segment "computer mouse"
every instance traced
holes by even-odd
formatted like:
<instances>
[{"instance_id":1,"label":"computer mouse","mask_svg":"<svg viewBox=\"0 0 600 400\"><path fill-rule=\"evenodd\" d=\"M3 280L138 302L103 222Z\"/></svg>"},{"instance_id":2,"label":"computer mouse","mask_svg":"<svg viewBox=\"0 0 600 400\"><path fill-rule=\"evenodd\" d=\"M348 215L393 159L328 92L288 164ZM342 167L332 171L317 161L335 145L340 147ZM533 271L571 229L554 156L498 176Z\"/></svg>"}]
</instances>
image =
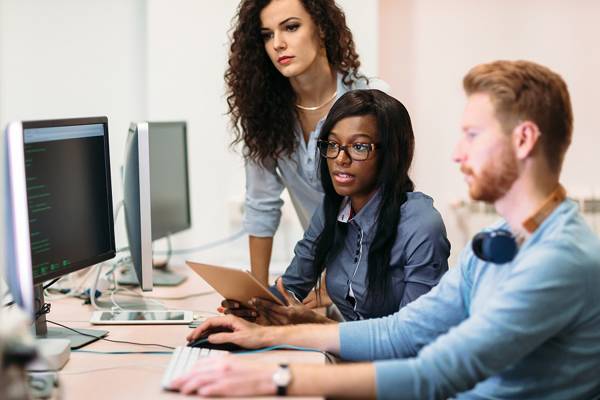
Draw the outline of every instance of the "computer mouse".
<instances>
[{"instance_id":1,"label":"computer mouse","mask_svg":"<svg viewBox=\"0 0 600 400\"><path fill-rule=\"evenodd\" d=\"M209 329L202 333L202 335L196 339L188 343L187 346L192 347L207 348L205 349L220 350L234 352L245 350L247 349L236 344L232 343L224 343L216 344L208 342L208 336L217 333L228 332L234 332L230 329L225 327L218 327Z\"/></svg>"}]
</instances>

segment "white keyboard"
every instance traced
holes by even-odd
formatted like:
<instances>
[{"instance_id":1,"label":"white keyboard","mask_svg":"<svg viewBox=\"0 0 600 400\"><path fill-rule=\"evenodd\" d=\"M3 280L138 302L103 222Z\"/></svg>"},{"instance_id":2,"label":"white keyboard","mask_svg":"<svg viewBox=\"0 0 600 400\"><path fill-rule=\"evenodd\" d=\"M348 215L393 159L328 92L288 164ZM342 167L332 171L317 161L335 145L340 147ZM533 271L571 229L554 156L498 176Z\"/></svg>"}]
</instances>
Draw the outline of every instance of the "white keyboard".
<instances>
[{"instance_id":1,"label":"white keyboard","mask_svg":"<svg viewBox=\"0 0 600 400\"><path fill-rule=\"evenodd\" d=\"M187 373L194 365L199 358L222 353L227 353L226 351L203 349L205 348L197 348L185 346L178 346L174 351L172 355L168 366L163 376L161 383L161 387L166 390L171 390L170 384L174 379Z\"/></svg>"}]
</instances>

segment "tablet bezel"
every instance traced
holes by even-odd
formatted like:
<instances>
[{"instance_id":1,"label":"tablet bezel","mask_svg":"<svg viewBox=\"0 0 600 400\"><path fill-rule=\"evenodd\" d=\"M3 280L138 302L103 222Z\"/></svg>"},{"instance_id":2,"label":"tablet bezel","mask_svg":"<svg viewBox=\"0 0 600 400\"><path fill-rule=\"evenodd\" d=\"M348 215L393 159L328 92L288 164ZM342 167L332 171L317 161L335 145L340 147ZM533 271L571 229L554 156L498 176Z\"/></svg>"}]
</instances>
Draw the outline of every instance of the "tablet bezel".
<instances>
[{"instance_id":1,"label":"tablet bezel","mask_svg":"<svg viewBox=\"0 0 600 400\"><path fill-rule=\"evenodd\" d=\"M101 320L101 314L105 312L112 313L108 310L98 310L93 312L89 322L94 325L187 325L193 321L193 312L188 310L123 310L119 313L133 313L144 312L148 313L159 312L163 312L183 313L183 319L179 320L166 320L162 319L158 320Z\"/></svg>"},{"instance_id":2,"label":"tablet bezel","mask_svg":"<svg viewBox=\"0 0 600 400\"><path fill-rule=\"evenodd\" d=\"M217 266L190 261L186 261L186 264L220 294L226 299L238 301L247 306L251 306L247 303L253 298L262 298L277 303L278 305L285 306L281 300L274 295L263 285L248 271L221 266Z\"/></svg>"}]
</instances>

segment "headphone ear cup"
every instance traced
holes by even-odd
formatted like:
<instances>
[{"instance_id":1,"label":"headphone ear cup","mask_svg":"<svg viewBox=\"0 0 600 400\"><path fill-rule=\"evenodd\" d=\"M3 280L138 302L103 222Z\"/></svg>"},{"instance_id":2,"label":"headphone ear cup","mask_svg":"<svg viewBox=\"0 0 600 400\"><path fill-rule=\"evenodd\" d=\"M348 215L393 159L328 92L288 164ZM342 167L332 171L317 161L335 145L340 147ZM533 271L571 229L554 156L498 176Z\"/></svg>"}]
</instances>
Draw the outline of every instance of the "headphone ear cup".
<instances>
[{"instance_id":1,"label":"headphone ear cup","mask_svg":"<svg viewBox=\"0 0 600 400\"><path fill-rule=\"evenodd\" d=\"M518 247L515 239L511 232L503 229L498 230L478 233L472 240L472 249L475 255L482 260L492 262L497 264L501 264L509 262L513 260L517 253Z\"/></svg>"},{"instance_id":2,"label":"headphone ear cup","mask_svg":"<svg viewBox=\"0 0 600 400\"><path fill-rule=\"evenodd\" d=\"M476 234L472 240L472 250L476 256L480 259L484 261L491 261L486 258L486 257L483 250L483 241L484 243L486 237L489 236L489 232L480 232Z\"/></svg>"},{"instance_id":3,"label":"headphone ear cup","mask_svg":"<svg viewBox=\"0 0 600 400\"><path fill-rule=\"evenodd\" d=\"M516 255L518 249L516 241L512 233L506 230L500 229L490 233L490 238L483 243L483 250L488 256L492 262L499 264L507 263L513 260Z\"/></svg>"}]
</instances>

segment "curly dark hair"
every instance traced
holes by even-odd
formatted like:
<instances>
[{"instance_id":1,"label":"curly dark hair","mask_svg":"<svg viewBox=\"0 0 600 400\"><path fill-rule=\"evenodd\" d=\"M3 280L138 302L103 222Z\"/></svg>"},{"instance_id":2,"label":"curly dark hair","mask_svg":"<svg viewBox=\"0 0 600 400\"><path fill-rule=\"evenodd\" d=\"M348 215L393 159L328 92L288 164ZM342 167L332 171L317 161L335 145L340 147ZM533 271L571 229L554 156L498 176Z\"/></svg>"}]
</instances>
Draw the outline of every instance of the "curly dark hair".
<instances>
[{"instance_id":1,"label":"curly dark hair","mask_svg":"<svg viewBox=\"0 0 600 400\"><path fill-rule=\"evenodd\" d=\"M244 142L244 157L262 165L269 158L276 160L283 156L289 156L296 150L297 142L294 131L297 119L297 115L294 106L296 96L288 80L273 65L264 48L264 43L261 33L260 13L272 0L242 0L233 23L233 30L227 71L224 76L227 87L227 101L235 136L232 145ZM361 77L357 73L360 63L355 47L351 32L346 24L345 15L333 0L300 0L303 5L324 37L324 42L329 63L334 70L342 74L344 83L349 85Z\"/></svg>"}]
</instances>

